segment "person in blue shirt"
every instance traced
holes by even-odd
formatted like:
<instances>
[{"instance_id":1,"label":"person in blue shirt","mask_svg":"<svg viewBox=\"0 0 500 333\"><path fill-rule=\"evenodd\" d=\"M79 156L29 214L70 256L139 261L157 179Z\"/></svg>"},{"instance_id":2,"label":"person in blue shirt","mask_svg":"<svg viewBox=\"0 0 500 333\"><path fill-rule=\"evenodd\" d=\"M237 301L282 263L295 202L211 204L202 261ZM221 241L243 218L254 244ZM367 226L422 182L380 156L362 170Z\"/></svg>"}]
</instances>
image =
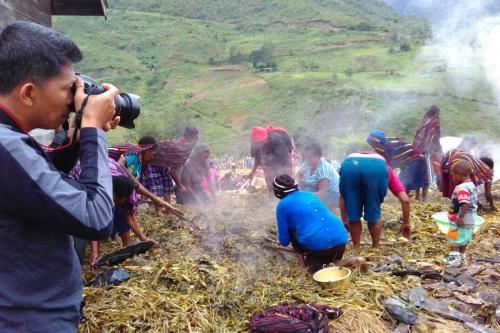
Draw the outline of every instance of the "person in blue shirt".
<instances>
[{"instance_id":1,"label":"person in blue shirt","mask_svg":"<svg viewBox=\"0 0 500 333\"><path fill-rule=\"evenodd\" d=\"M298 185L292 177L285 174L275 178L273 182L274 195L281 200L276 209L279 243L283 246L288 246L290 243L308 269L312 273L326 266L332 265L339 266L359 266L362 270L366 270L366 261L362 258L356 258L342 259L348 239L346 230L341 220L335 216L314 193L298 191Z\"/></svg>"},{"instance_id":2,"label":"person in blue shirt","mask_svg":"<svg viewBox=\"0 0 500 333\"><path fill-rule=\"evenodd\" d=\"M338 173L333 166L322 157L322 150L320 145L314 142L307 145L304 150L303 155L304 162L298 175L299 181L299 185L301 190L314 193L331 209L338 207L340 195L339 188L339 182L340 178Z\"/></svg>"}]
</instances>

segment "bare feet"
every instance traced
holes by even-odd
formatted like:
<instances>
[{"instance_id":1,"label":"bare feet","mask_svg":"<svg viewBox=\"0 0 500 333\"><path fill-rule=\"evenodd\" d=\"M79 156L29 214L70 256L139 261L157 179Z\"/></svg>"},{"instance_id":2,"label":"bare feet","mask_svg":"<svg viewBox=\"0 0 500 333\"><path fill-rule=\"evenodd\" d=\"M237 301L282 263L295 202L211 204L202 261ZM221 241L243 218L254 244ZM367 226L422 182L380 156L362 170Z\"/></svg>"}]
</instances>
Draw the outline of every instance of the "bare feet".
<instances>
[{"instance_id":1,"label":"bare feet","mask_svg":"<svg viewBox=\"0 0 500 333\"><path fill-rule=\"evenodd\" d=\"M349 257L349 258L338 260L332 263L336 266L341 267L345 267L358 268L361 273L367 273L369 270L369 266L365 258L363 257Z\"/></svg>"}]
</instances>

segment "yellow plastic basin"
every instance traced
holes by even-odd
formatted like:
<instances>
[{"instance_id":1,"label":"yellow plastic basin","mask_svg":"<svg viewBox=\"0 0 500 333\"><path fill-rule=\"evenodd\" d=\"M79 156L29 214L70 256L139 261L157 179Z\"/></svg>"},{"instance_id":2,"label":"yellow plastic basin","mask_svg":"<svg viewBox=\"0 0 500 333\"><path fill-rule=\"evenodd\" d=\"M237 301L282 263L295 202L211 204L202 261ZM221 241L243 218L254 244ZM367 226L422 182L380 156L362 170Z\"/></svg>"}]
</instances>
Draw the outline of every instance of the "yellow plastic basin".
<instances>
[{"instance_id":1,"label":"yellow plastic basin","mask_svg":"<svg viewBox=\"0 0 500 333\"><path fill-rule=\"evenodd\" d=\"M313 279L324 287L327 288L336 288L344 286L350 283L351 276L351 272L348 268L342 267L328 267L318 271L313 275Z\"/></svg>"}]
</instances>

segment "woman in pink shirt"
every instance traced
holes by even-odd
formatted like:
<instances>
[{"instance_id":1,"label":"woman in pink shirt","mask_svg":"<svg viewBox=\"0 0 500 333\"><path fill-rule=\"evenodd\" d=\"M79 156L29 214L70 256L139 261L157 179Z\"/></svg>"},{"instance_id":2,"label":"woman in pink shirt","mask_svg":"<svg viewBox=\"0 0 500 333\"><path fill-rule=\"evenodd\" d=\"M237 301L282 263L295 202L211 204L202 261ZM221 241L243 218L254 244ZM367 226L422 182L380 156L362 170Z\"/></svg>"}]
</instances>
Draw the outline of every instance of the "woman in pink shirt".
<instances>
[{"instance_id":1,"label":"woman in pink shirt","mask_svg":"<svg viewBox=\"0 0 500 333\"><path fill-rule=\"evenodd\" d=\"M342 219L346 227L350 232L351 238L355 246L360 246L361 232L362 231L361 220L362 216L367 223L372 240L372 247L379 247L381 233L383 226L383 222L381 219L381 205L386 195L388 189L400 200L403 214L403 222L401 228L402 236L409 237L410 233L410 225L409 221L410 209L409 199L406 193L406 190L382 156L376 153L367 151L358 152L350 154L342 163L340 171L340 191L341 195L340 206Z\"/></svg>"}]
</instances>

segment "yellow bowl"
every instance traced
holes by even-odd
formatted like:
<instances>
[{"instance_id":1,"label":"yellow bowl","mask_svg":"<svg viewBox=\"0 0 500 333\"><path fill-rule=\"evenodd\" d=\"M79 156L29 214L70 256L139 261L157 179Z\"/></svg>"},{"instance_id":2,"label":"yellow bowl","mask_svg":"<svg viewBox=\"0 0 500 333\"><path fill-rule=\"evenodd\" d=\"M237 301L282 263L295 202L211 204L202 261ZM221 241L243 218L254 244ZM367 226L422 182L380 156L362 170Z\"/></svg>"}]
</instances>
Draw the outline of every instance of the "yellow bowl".
<instances>
[{"instance_id":1,"label":"yellow bowl","mask_svg":"<svg viewBox=\"0 0 500 333\"><path fill-rule=\"evenodd\" d=\"M318 271L313 275L313 279L324 287L327 288L337 288L348 285L350 281L351 277L351 272L348 268L342 267L328 267Z\"/></svg>"}]
</instances>

